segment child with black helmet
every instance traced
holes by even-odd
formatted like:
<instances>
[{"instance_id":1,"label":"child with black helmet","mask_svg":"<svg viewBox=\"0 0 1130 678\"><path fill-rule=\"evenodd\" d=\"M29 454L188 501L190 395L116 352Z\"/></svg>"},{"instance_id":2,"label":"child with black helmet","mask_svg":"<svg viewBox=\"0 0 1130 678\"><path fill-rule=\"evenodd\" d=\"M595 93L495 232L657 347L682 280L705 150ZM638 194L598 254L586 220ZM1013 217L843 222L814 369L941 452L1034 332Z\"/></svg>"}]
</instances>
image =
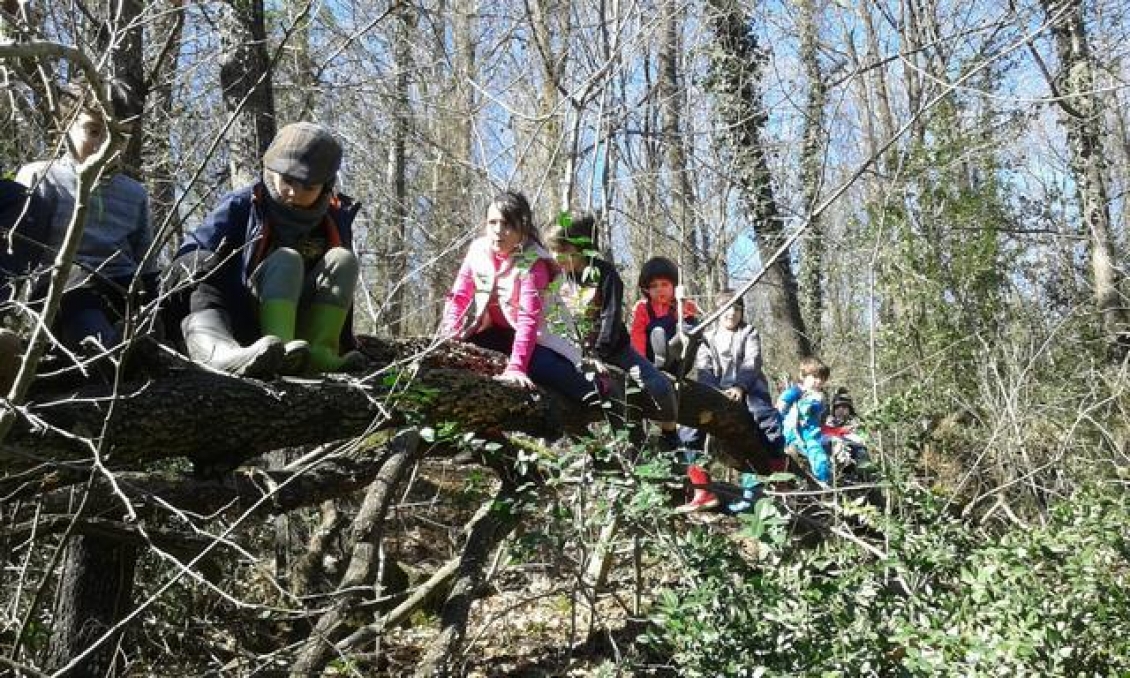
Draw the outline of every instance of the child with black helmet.
<instances>
[{"instance_id":1,"label":"child with black helmet","mask_svg":"<svg viewBox=\"0 0 1130 678\"><path fill-rule=\"evenodd\" d=\"M677 265L667 257L653 257L644 263L641 269L638 286L644 298L636 303L632 311L631 340L634 350L650 359L661 369L673 371L681 357L682 346L676 340L679 324L684 322L684 327L696 325L701 312L692 300L682 300L682 307L678 309L679 273Z\"/></svg>"},{"instance_id":2,"label":"child with black helmet","mask_svg":"<svg viewBox=\"0 0 1130 678\"><path fill-rule=\"evenodd\" d=\"M847 388L841 386L834 391L828 414L821 427L824 442L830 451L831 457L838 466L845 469L859 468L868 462L867 442L863 433L860 429L860 422L855 410L852 398Z\"/></svg>"}]
</instances>

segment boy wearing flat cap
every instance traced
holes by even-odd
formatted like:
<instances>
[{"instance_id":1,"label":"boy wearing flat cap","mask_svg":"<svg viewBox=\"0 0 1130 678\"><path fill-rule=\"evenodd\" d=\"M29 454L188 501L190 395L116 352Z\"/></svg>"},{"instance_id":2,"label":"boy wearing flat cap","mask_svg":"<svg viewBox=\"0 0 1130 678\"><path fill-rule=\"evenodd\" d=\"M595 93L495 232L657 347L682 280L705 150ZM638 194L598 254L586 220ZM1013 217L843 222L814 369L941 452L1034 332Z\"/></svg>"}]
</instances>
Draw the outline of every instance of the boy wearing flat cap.
<instances>
[{"instance_id":1,"label":"boy wearing flat cap","mask_svg":"<svg viewBox=\"0 0 1130 678\"><path fill-rule=\"evenodd\" d=\"M233 374L263 378L283 374L361 370L366 360L358 351L340 352L352 347L351 304L359 273L359 262L352 249L351 226L359 206L333 190L342 158L342 146L327 128L310 122L297 122L281 129L264 155L262 180L225 196L201 226L187 235L174 262L179 278L191 280L188 314L180 324L191 359Z\"/></svg>"}]
</instances>

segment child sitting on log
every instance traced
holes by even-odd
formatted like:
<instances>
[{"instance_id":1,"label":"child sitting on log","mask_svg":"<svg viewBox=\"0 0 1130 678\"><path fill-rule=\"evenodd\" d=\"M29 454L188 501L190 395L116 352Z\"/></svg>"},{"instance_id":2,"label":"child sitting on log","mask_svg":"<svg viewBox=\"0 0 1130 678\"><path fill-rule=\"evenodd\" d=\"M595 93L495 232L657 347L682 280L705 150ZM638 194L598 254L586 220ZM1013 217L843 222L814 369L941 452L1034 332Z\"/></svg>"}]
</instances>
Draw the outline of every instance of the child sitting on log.
<instances>
[{"instance_id":1,"label":"child sitting on log","mask_svg":"<svg viewBox=\"0 0 1130 678\"><path fill-rule=\"evenodd\" d=\"M653 362L658 368L675 373L684 346L678 339L679 324L683 323L683 328L697 325L700 310L692 300L682 300L682 308L678 308L681 289L679 285L679 270L675 263L666 257L654 257L643 264L639 277L638 286L643 296L635 305L632 312L631 341L633 348Z\"/></svg>"},{"instance_id":2,"label":"child sitting on log","mask_svg":"<svg viewBox=\"0 0 1130 678\"><path fill-rule=\"evenodd\" d=\"M576 322L579 342L584 352L595 359L598 371L602 371L602 363L608 363L621 368L651 396L658 411L658 423L664 443L672 449L678 446L675 393L672 384L656 367L633 348L622 315L624 283L613 264L599 257L596 248L596 220L591 214L580 214L558 225L549 236L548 242L563 273L560 295Z\"/></svg>"},{"instance_id":3,"label":"child sitting on log","mask_svg":"<svg viewBox=\"0 0 1130 678\"><path fill-rule=\"evenodd\" d=\"M595 386L580 372L581 350L551 327L546 318L561 316L553 309L561 302L549 283L560 273L554 257L544 246L535 227L531 208L525 196L515 191L504 191L489 204L481 235L471 243L448 296L441 329L443 335L459 341L466 341L510 356L506 367L498 380L531 390L538 385L550 388L577 402L596 397Z\"/></svg>"},{"instance_id":4,"label":"child sitting on log","mask_svg":"<svg viewBox=\"0 0 1130 678\"><path fill-rule=\"evenodd\" d=\"M308 372L349 372L363 370L367 359L352 348L351 310L360 268L353 248L351 227L359 206L334 190L343 155L341 144L324 125L299 121L281 129L264 155L262 179L225 196L201 226L187 235L174 262L175 278L190 280L189 310L181 325L189 357L198 362L235 375L266 378L281 374L299 375Z\"/></svg>"},{"instance_id":5,"label":"child sitting on log","mask_svg":"<svg viewBox=\"0 0 1130 678\"><path fill-rule=\"evenodd\" d=\"M783 472L788 468L784 449L784 437L780 415L772 403L768 381L763 371L760 335L754 326L744 321L744 301L739 297L735 300L733 291L725 290L717 296L717 303L720 308L729 303L728 309L714 328L706 332L696 356L697 381L721 390L730 400L744 404L755 426L761 448L768 453L771 472ZM711 478L702 467L692 464L688 468L688 476L695 492L691 501L679 510L686 512L697 511L717 505L717 499L707 490ZM755 474L745 473L742 478L743 498L729 505L730 511L739 512L751 508L758 479Z\"/></svg>"},{"instance_id":6,"label":"child sitting on log","mask_svg":"<svg viewBox=\"0 0 1130 678\"><path fill-rule=\"evenodd\" d=\"M105 348L121 342L121 333L117 323L126 315L129 290L136 275L143 277L142 291L155 291L157 280L156 258L144 259L153 239L150 219L148 194L140 183L120 172L115 171L102 174L90 194L81 237L55 322L55 328L64 346L76 351L88 336ZM51 260L61 247L76 210L78 170L105 143L108 133L104 116L90 91L80 88L65 92L60 116L66 123L64 136L67 150L61 158L30 163L19 170L15 181L29 188L35 199L44 207L46 228L44 260ZM40 278L32 297L39 297L46 293L46 278Z\"/></svg>"},{"instance_id":7,"label":"child sitting on log","mask_svg":"<svg viewBox=\"0 0 1130 678\"><path fill-rule=\"evenodd\" d=\"M783 418L786 445L796 449L806 457L816 480L825 484L832 484L833 467L824 443L821 427L825 405L825 396L821 388L830 376L830 368L816 357L807 357L801 360L799 368L801 379L800 383L792 384L779 396L777 406Z\"/></svg>"}]
</instances>

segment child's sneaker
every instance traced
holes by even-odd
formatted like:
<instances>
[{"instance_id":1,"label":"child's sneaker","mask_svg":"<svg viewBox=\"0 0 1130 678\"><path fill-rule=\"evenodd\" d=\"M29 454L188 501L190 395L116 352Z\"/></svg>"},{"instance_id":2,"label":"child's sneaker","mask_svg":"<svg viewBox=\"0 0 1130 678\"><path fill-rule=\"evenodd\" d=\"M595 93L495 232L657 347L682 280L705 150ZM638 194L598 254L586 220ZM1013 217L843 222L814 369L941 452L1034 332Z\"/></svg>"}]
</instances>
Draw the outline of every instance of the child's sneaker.
<instances>
[{"instance_id":1,"label":"child's sneaker","mask_svg":"<svg viewBox=\"0 0 1130 678\"><path fill-rule=\"evenodd\" d=\"M688 467L687 474L694 492L691 500L675 509L675 514L683 514L712 509L718 507L720 502L716 495L708 490L711 478L705 469L693 464Z\"/></svg>"},{"instance_id":2,"label":"child's sneaker","mask_svg":"<svg viewBox=\"0 0 1130 678\"><path fill-rule=\"evenodd\" d=\"M757 501L757 497L761 483L760 479L755 474L749 473L744 473L741 480L741 484L743 488L742 499L731 503L726 506L731 513L742 513L752 508Z\"/></svg>"}]
</instances>

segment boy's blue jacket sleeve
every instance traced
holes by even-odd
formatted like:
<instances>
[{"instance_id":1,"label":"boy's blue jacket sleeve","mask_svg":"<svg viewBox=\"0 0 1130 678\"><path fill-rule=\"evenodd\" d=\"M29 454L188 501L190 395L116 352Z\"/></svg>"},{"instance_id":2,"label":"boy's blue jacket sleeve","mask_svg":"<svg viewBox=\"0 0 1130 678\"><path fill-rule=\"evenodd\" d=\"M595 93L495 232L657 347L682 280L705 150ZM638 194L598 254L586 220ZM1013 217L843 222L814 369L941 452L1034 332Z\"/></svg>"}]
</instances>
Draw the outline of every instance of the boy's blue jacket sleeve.
<instances>
[{"instance_id":1,"label":"boy's blue jacket sleeve","mask_svg":"<svg viewBox=\"0 0 1130 678\"><path fill-rule=\"evenodd\" d=\"M189 252L202 249L217 253L223 244L236 250L245 244L249 218L252 205L252 186L225 195L218 206L207 215L201 225L186 235L177 253L178 257Z\"/></svg>"},{"instance_id":2,"label":"boy's blue jacket sleeve","mask_svg":"<svg viewBox=\"0 0 1130 678\"><path fill-rule=\"evenodd\" d=\"M803 395L803 391L800 386L796 384L792 384L780 394L778 401L778 410L783 413L788 411Z\"/></svg>"}]
</instances>

